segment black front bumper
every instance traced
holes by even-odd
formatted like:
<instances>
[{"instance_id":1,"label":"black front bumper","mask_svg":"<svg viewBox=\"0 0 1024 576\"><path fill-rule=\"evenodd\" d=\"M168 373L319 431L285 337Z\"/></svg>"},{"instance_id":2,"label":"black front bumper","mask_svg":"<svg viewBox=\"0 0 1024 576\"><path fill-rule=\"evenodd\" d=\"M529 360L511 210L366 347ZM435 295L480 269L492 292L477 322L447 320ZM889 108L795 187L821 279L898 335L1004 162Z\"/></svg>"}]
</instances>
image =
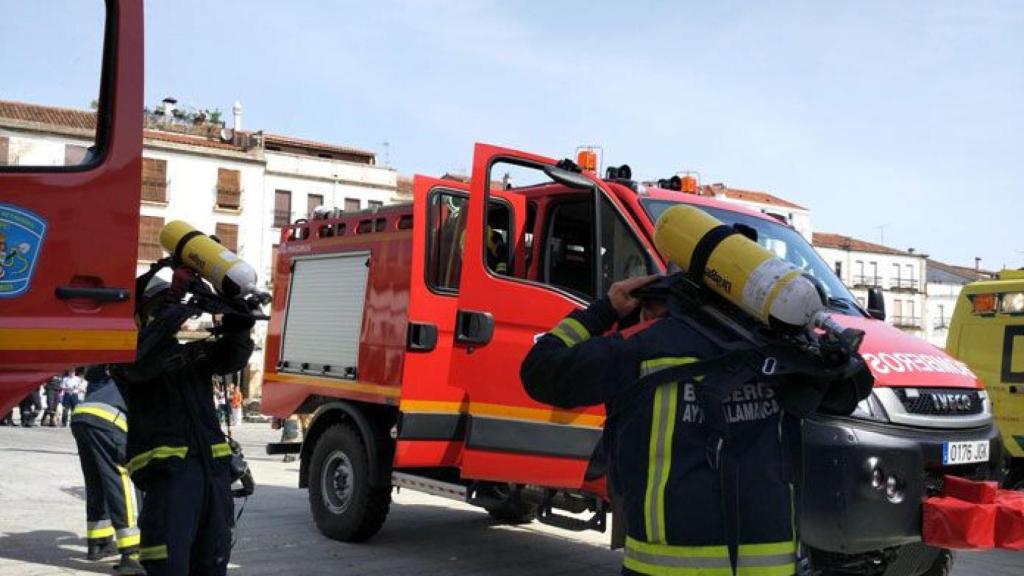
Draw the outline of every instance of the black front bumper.
<instances>
[{"instance_id":1,"label":"black front bumper","mask_svg":"<svg viewBox=\"0 0 1024 576\"><path fill-rule=\"evenodd\" d=\"M821 418L808 419L803 422L802 465L799 471L798 494L799 527L802 541L816 549L852 555L921 541L921 507L923 500L937 492L943 475L950 474L978 480L999 478L1002 472L1003 454L999 433L994 425L967 429L927 429L883 424L846 418ZM943 466L943 443L951 441L975 441L988 440L990 444L990 462L953 466ZM889 477L894 477L901 494L899 498L888 498L885 487ZM879 488L875 469L880 471L884 479Z\"/></svg>"}]
</instances>

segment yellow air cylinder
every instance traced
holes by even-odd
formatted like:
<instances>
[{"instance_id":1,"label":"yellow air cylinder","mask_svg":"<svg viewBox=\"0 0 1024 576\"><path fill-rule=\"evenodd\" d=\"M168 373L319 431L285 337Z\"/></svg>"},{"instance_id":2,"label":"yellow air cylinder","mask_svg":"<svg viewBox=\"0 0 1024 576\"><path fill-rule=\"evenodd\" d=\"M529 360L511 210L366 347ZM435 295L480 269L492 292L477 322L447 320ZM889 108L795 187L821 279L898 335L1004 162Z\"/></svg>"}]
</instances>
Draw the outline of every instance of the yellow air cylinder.
<instances>
[{"instance_id":1,"label":"yellow air cylinder","mask_svg":"<svg viewBox=\"0 0 1024 576\"><path fill-rule=\"evenodd\" d=\"M705 236L712 234L700 249L708 254L702 277L706 286L757 319L766 324L780 323L793 327L810 327L818 314L824 311L825 307L814 283L805 277L799 268L778 258L755 242L738 233L727 234L722 222L698 208L685 205L676 205L666 210L657 221L654 238L655 244L660 254L686 271L700 258L696 253L698 245ZM721 238L716 243L712 238Z\"/></svg>"},{"instance_id":2,"label":"yellow air cylinder","mask_svg":"<svg viewBox=\"0 0 1024 576\"><path fill-rule=\"evenodd\" d=\"M188 266L213 285L218 292L230 297L250 294L258 290L256 273L252 266L238 257L235 253L183 221L176 220L167 224L161 231L159 238L161 245L179 261Z\"/></svg>"}]
</instances>

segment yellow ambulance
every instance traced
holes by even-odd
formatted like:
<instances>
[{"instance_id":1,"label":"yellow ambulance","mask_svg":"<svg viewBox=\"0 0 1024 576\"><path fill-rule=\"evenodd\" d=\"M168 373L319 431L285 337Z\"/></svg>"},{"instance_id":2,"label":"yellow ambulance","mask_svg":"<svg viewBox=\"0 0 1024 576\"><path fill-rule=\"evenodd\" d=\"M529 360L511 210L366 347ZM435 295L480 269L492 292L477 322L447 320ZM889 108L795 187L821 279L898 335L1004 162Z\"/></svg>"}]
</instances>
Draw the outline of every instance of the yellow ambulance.
<instances>
[{"instance_id":1,"label":"yellow ambulance","mask_svg":"<svg viewBox=\"0 0 1024 576\"><path fill-rule=\"evenodd\" d=\"M985 384L991 401L996 423L1002 434L1003 443L1011 458L1007 479L1008 486L1024 489L1024 269L1001 271L995 279L977 281L968 285L960 292L950 326L946 346L948 352L968 365Z\"/></svg>"}]
</instances>

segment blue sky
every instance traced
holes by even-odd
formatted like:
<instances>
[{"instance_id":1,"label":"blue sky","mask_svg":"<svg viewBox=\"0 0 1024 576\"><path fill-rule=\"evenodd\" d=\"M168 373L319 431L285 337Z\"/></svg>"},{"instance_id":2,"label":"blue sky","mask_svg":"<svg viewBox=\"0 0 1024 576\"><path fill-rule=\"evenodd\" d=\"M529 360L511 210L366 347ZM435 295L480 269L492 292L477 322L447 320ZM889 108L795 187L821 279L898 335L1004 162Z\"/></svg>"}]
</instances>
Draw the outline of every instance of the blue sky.
<instances>
[{"instance_id":1,"label":"blue sky","mask_svg":"<svg viewBox=\"0 0 1024 576\"><path fill-rule=\"evenodd\" d=\"M812 208L814 229L879 241L883 225L885 243L900 248L912 247L946 261L970 265L980 255L986 267L1024 266L1023 193L1019 176L1024 140L1024 4L976 2L715 2L384 2L155 0L146 3L147 104L172 94L188 105L229 110L235 99L244 103L246 127L380 150L390 141L390 163L404 173L436 173L470 168L473 142L486 141L559 157L570 155L579 143L602 144L608 164L629 163L642 178L658 178L682 169L699 170L703 182L767 191ZM21 93L54 103L83 106L89 99L72 89L40 93L27 83L25 72L62 56L44 48L0 66L0 98ZM0 43L30 40L26 27L11 28L11 18L0 24ZM70 26L64 35L77 39L81 26ZM88 80L70 75L59 85ZM83 10L77 1L66 10Z\"/></svg>"}]
</instances>

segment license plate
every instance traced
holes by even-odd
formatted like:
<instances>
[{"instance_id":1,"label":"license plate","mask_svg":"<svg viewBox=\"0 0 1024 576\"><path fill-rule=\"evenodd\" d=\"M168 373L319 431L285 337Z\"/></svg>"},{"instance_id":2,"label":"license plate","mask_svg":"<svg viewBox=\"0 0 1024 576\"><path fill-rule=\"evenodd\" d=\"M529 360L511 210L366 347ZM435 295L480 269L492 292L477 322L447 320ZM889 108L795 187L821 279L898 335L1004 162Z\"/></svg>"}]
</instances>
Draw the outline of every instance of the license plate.
<instances>
[{"instance_id":1,"label":"license plate","mask_svg":"<svg viewBox=\"0 0 1024 576\"><path fill-rule=\"evenodd\" d=\"M951 465L984 462L989 462L989 441L969 441L967 442L946 442L943 446L943 465Z\"/></svg>"}]
</instances>

